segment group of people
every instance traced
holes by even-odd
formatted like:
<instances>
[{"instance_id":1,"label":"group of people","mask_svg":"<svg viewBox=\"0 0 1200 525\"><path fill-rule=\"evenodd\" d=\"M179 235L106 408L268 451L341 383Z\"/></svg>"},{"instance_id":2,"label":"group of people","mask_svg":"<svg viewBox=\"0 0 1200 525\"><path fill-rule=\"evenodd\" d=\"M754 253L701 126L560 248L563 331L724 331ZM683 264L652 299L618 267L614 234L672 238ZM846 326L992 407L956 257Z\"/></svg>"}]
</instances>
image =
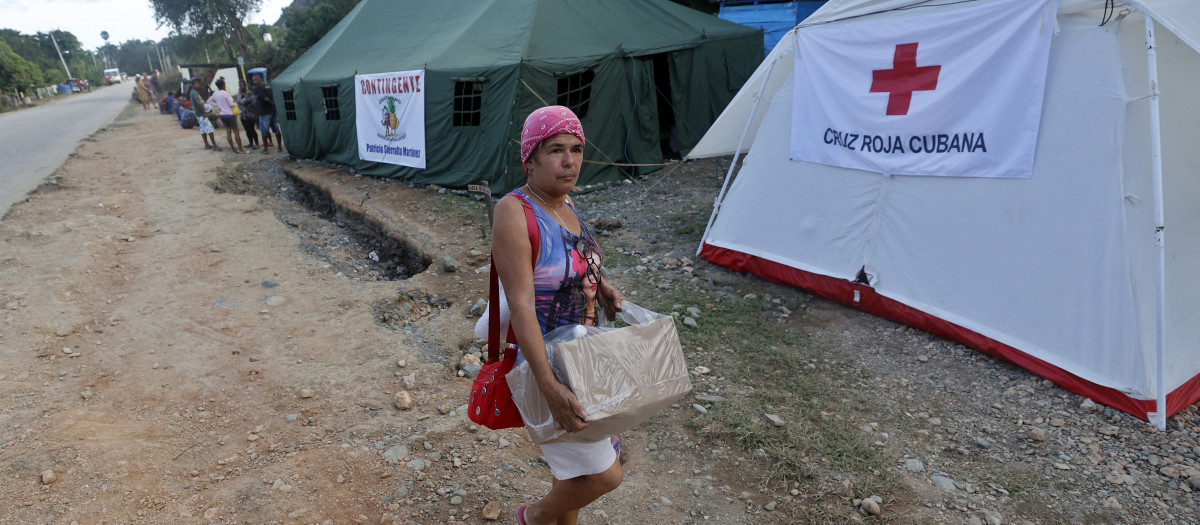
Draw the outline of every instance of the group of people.
<instances>
[{"instance_id":1,"label":"group of people","mask_svg":"<svg viewBox=\"0 0 1200 525\"><path fill-rule=\"evenodd\" d=\"M142 105L144 111L150 109L153 100L158 100L159 96L162 92L162 87L158 77L159 71L155 69L152 76L144 72L135 76L134 83L134 91L137 98Z\"/></svg>"},{"instance_id":2,"label":"group of people","mask_svg":"<svg viewBox=\"0 0 1200 525\"><path fill-rule=\"evenodd\" d=\"M278 152L282 152L282 139L272 92L260 74L252 74L253 90L242 84L236 97L229 92L224 76L215 81L216 91L211 90L201 77L190 79L188 92L169 92L161 103L162 113L174 113L186 128L191 128L190 119L195 119L195 124L200 130L205 150L222 151L215 136L215 127L217 123L224 128L228 146L232 152L241 154L249 153L246 148L262 148L261 153L268 154L271 147L276 147ZM239 121L246 134L247 144L243 146Z\"/></svg>"}]
</instances>

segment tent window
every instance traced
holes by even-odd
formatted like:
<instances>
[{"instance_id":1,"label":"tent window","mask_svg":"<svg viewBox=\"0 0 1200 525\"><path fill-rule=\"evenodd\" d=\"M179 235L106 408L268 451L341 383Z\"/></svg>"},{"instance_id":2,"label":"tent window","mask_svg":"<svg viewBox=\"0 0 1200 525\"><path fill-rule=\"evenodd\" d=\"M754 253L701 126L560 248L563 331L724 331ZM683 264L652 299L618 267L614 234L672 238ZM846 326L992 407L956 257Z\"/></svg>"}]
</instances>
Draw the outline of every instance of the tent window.
<instances>
[{"instance_id":1,"label":"tent window","mask_svg":"<svg viewBox=\"0 0 1200 525\"><path fill-rule=\"evenodd\" d=\"M282 90L282 94L284 103L285 115L285 119L291 121L296 120L296 111L294 99L294 90Z\"/></svg>"},{"instance_id":2,"label":"tent window","mask_svg":"<svg viewBox=\"0 0 1200 525\"><path fill-rule=\"evenodd\" d=\"M336 120L340 120L340 112L337 94L338 89L336 85L331 86L323 86L321 87L325 111L325 121Z\"/></svg>"},{"instance_id":3,"label":"tent window","mask_svg":"<svg viewBox=\"0 0 1200 525\"><path fill-rule=\"evenodd\" d=\"M590 68L582 72L564 77L558 79L558 87L557 104L570 108L579 118L585 118L590 101L592 84L595 74Z\"/></svg>"},{"instance_id":4,"label":"tent window","mask_svg":"<svg viewBox=\"0 0 1200 525\"><path fill-rule=\"evenodd\" d=\"M471 81L457 81L455 85L455 90L453 102L453 127L476 127L480 125L481 115L483 83Z\"/></svg>"}]
</instances>

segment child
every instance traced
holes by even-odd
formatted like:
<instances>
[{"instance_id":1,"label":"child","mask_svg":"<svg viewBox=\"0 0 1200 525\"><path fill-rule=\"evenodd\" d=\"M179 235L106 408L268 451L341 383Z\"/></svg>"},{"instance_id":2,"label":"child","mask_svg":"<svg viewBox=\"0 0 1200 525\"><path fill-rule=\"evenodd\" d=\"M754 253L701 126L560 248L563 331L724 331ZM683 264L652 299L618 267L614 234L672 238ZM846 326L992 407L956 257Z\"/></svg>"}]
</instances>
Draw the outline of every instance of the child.
<instances>
[{"instance_id":1,"label":"child","mask_svg":"<svg viewBox=\"0 0 1200 525\"><path fill-rule=\"evenodd\" d=\"M212 110L206 106L200 93L202 88L201 80L197 77L192 79L192 88L189 95L192 103L205 146L205 150L222 151L216 144L213 125L207 117L207 113Z\"/></svg>"},{"instance_id":2,"label":"child","mask_svg":"<svg viewBox=\"0 0 1200 525\"><path fill-rule=\"evenodd\" d=\"M217 91L206 101L214 107L220 121L226 132L227 142L232 151L243 154L248 153L242 146L241 137L238 128L238 120L234 112L235 101L226 89L226 84L224 78L220 78L216 81ZM233 142L236 136L236 148Z\"/></svg>"}]
</instances>

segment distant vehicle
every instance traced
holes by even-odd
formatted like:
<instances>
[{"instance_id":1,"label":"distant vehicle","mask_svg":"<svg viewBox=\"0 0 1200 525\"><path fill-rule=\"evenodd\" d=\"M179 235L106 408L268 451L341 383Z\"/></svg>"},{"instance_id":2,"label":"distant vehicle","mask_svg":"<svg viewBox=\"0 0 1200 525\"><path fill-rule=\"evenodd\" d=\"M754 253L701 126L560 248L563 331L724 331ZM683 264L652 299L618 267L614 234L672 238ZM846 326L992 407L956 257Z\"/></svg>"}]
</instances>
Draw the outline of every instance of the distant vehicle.
<instances>
[{"instance_id":1,"label":"distant vehicle","mask_svg":"<svg viewBox=\"0 0 1200 525\"><path fill-rule=\"evenodd\" d=\"M82 88L83 86L82 81L78 79L69 79L64 83L69 86L72 93L80 93L84 90Z\"/></svg>"},{"instance_id":2,"label":"distant vehicle","mask_svg":"<svg viewBox=\"0 0 1200 525\"><path fill-rule=\"evenodd\" d=\"M113 68L104 70L104 73L106 84L109 85L116 83L123 83L123 76L117 68Z\"/></svg>"}]
</instances>

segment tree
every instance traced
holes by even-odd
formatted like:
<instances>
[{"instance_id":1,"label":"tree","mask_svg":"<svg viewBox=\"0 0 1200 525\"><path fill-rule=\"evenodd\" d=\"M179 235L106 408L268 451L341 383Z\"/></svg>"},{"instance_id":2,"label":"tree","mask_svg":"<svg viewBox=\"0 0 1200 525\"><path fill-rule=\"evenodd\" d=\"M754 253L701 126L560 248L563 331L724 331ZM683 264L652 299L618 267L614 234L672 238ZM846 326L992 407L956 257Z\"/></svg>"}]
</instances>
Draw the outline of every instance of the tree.
<instances>
[{"instance_id":1,"label":"tree","mask_svg":"<svg viewBox=\"0 0 1200 525\"><path fill-rule=\"evenodd\" d=\"M154 41L148 40L128 40L120 45L116 53L117 67L132 76L143 72L150 73L152 63L157 61ZM151 56L151 61L148 61L147 56Z\"/></svg>"},{"instance_id":2,"label":"tree","mask_svg":"<svg viewBox=\"0 0 1200 525\"><path fill-rule=\"evenodd\" d=\"M243 21L260 7L262 0L149 0L155 12L155 17L160 26L166 24L179 33L189 33L196 36L205 36L209 35L224 36L231 35L238 49L244 54L250 50L250 43Z\"/></svg>"},{"instance_id":3,"label":"tree","mask_svg":"<svg viewBox=\"0 0 1200 525\"><path fill-rule=\"evenodd\" d=\"M18 91L26 91L32 85L40 85L44 82L41 70L33 63L16 54L4 40L0 40L0 89Z\"/></svg>"},{"instance_id":4,"label":"tree","mask_svg":"<svg viewBox=\"0 0 1200 525\"><path fill-rule=\"evenodd\" d=\"M106 67L118 67L116 59L118 51L118 47L110 43L106 43L98 49L98 51L104 59L107 65Z\"/></svg>"},{"instance_id":5,"label":"tree","mask_svg":"<svg viewBox=\"0 0 1200 525\"><path fill-rule=\"evenodd\" d=\"M15 54L34 64L42 71L50 68L59 67L57 56L47 34L41 33L37 35L27 35L11 29L0 29L0 41L5 41ZM43 38L46 44L43 45Z\"/></svg>"},{"instance_id":6,"label":"tree","mask_svg":"<svg viewBox=\"0 0 1200 525\"><path fill-rule=\"evenodd\" d=\"M8 56L7 63L8 71L26 71L23 77L28 78L32 77L34 82L41 84L64 82L67 78L61 63L65 61L71 72L79 78L85 78L94 83L103 80L102 69L93 58L90 52L84 49L78 39L71 32L55 30L52 37L58 42L59 50L56 50L50 33L39 33L32 35L26 35L10 29L0 29L0 42L4 42L11 53L26 62L21 64ZM25 70L25 63L32 65L38 71L36 76ZM59 58L58 51L62 51L62 62Z\"/></svg>"},{"instance_id":7,"label":"tree","mask_svg":"<svg viewBox=\"0 0 1200 525\"><path fill-rule=\"evenodd\" d=\"M285 47L297 57L319 40L334 26L339 22L358 4L359 0L327 0L316 4L309 8L295 6L291 6L284 9L280 22L289 32Z\"/></svg>"}]
</instances>

